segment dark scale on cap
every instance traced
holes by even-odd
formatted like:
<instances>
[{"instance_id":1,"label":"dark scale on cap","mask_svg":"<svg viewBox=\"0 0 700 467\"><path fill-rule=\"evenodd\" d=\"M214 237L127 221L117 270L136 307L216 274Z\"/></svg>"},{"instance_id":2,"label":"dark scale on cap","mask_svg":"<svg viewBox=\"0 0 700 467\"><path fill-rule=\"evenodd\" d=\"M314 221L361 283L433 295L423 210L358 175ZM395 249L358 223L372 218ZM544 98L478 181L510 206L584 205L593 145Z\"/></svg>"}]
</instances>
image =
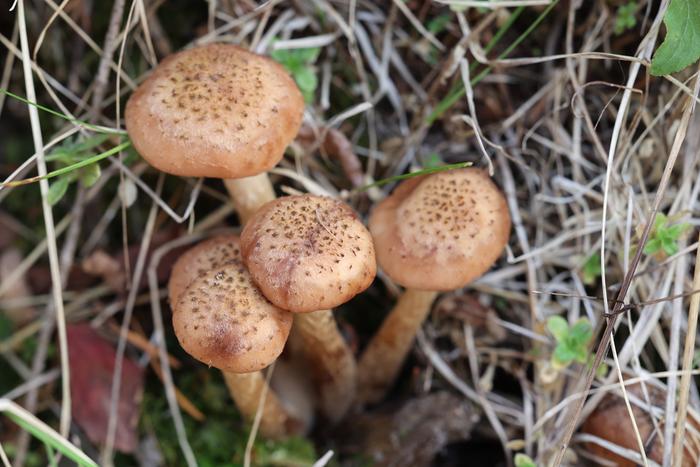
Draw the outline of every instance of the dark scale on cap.
<instances>
[{"instance_id":1,"label":"dark scale on cap","mask_svg":"<svg viewBox=\"0 0 700 467\"><path fill-rule=\"evenodd\" d=\"M330 308L343 303L369 286L376 272L374 253L371 237L350 207L339 201L331 198L308 195L284 197L269 203L256 213L246 226L241 236L242 256L254 280L269 299L279 307L293 311L313 311Z\"/></svg>"},{"instance_id":2,"label":"dark scale on cap","mask_svg":"<svg viewBox=\"0 0 700 467\"><path fill-rule=\"evenodd\" d=\"M183 255L174 267L169 286L171 296L177 297L172 304L173 310L173 326L183 348L194 357L206 364L223 370L242 373L259 370L270 364L282 351L290 329L292 318L290 314L272 305L253 283L242 261L237 236L222 236L203 242ZM177 289L185 282L184 290Z\"/></svg>"},{"instance_id":3,"label":"dark scale on cap","mask_svg":"<svg viewBox=\"0 0 700 467\"><path fill-rule=\"evenodd\" d=\"M398 216L411 226L417 226L421 236L436 238L445 241L449 241L448 246L454 246L453 242L459 242L469 238L473 238L479 233L482 225L487 225L494 222L494 210L476 209L475 190L470 189L471 181L460 177L458 173L448 173L443 177L427 178L409 199L398 210ZM489 203L490 198L487 194L483 199L484 203Z\"/></svg>"},{"instance_id":4,"label":"dark scale on cap","mask_svg":"<svg viewBox=\"0 0 700 467\"><path fill-rule=\"evenodd\" d=\"M407 287L429 290L449 290L461 287L485 272L500 255L508 239L510 230L510 219L505 199L486 173L477 169L461 169L410 179L404 182L385 200L376 207L370 219L370 228L375 239L379 264L393 280Z\"/></svg>"}]
</instances>

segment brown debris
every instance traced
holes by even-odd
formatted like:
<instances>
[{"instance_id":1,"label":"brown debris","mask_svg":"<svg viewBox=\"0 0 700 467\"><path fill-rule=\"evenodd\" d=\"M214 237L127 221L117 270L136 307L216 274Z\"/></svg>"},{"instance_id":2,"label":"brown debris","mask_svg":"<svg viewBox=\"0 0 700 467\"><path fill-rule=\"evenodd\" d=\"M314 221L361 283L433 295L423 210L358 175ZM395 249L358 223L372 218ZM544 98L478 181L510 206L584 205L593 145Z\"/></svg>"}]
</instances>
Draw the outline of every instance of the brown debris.
<instances>
[{"instance_id":1,"label":"brown debris","mask_svg":"<svg viewBox=\"0 0 700 467\"><path fill-rule=\"evenodd\" d=\"M354 152L351 144L344 133L336 129L325 127L315 129L307 124L303 124L297 136L297 141L304 145L312 148L316 146L324 153L340 162L343 172L354 188L365 185L365 178L361 162L359 158ZM322 138L321 142L318 138Z\"/></svg>"},{"instance_id":2,"label":"brown debris","mask_svg":"<svg viewBox=\"0 0 700 467\"><path fill-rule=\"evenodd\" d=\"M433 458L448 444L470 438L470 433L480 417L471 404L464 399L446 392L437 392L408 401L398 411L391 413L373 413L360 415L347 422L347 432L337 438L345 440L343 448L353 453L360 453L370 457L375 467L390 467L409 466L418 467L431 465Z\"/></svg>"}]
</instances>

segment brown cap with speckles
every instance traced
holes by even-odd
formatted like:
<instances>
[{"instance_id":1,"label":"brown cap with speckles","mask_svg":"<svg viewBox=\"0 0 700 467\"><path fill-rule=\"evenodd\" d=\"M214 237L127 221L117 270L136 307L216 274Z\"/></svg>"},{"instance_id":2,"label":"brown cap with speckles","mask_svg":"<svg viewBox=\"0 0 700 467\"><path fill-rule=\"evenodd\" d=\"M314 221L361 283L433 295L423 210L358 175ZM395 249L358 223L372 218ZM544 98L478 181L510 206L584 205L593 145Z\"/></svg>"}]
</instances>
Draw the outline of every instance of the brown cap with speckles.
<instances>
[{"instance_id":1,"label":"brown cap with speckles","mask_svg":"<svg viewBox=\"0 0 700 467\"><path fill-rule=\"evenodd\" d=\"M199 276L211 270L219 268L232 261L240 258L239 238L235 235L220 235L201 242L181 255L173 266L168 285L169 303L175 304L181 292L185 290L187 286Z\"/></svg>"},{"instance_id":2,"label":"brown cap with speckles","mask_svg":"<svg viewBox=\"0 0 700 467\"><path fill-rule=\"evenodd\" d=\"M201 243L180 257L173 269L169 284L169 292L173 314L173 327L183 349L197 359L208 365L227 371L238 373L257 371L271 364L283 350L291 327L293 315L276 307L267 300L253 282L241 260L239 240L237 236L229 235L213 238Z\"/></svg>"},{"instance_id":3,"label":"brown cap with speckles","mask_svg":"<svg viewBox=\"0 0 700 467\"><path fill-rule=\"evenodd\" d=\"M281 308L295 312L308 312L332 308L345 302L368 287L374 279L376 272L375 254L371 236L350 207L332 198L308 195L279 198L264 205L251 219L241 234L241 246L243 259L254 281L269 300Z\"/></svg>"},{"instance_id":4,"label":"brown cap with speckles","mask_svg":"<svg viewBox=\"0 0 700 467\"><path fill-rule=\"evenodd\" d=\"M295 138L301 124L304 106L304 100L296 84L283 67L271 60L233 45L223 44L209 44L168 56L136 90L128 101L125 112L125 121L129 136L138 152L152 165L161 171L182 176L225 178L239 178L251 176L267 171L279 162L287 145Z\"/></svg>"},{"instance_id":5,"label":"brown cap with speckles","mask_svg":"<svg viewBox=\"0 0 700 467\"><path fill-rule=\"evenodd\" d=\"M488 270L499 257L508 241L511 223L505 198L484 170L469 168L443 172L427 176L420 176L406 180L388 197L376 206L368 223L376 245L378 262L386 273L396 282L408 288L423 290L452 290L465 286Z\"/></svg>"}]
</instances>

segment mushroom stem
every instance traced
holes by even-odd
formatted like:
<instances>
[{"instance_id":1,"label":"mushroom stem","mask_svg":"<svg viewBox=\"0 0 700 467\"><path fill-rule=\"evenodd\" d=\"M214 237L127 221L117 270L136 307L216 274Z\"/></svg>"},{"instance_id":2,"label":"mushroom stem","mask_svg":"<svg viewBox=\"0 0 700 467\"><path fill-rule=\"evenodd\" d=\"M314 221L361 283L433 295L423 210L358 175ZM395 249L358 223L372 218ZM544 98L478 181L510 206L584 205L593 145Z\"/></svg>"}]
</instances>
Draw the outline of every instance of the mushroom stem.
<instances>
[{"instance_id":1,"label":"mushroom stem","mask_svg":"<svg viewBox=\"0 0 700 467\"><path fill-rule=\"evenodd\" d=\"M320 410L325 417L332 423L338 423L347 412L355 397L357 367L354 355L339 331L331 310L321 310L307 313L300 313L295 316L294 326L303 344L304 354L311 367L313 381L318 389Z\"/></svg>"},{"instance_id":2,"label":"mushroom stem","mask_svg":"<svg viewBox=\"0 0 700 467\"><path fill-rule=\"evenodd\" d=\"M266 203L275 199L274 189L266 172L260 174L248 177L236 179L224 179L224 183L232 199L235 208L239 216L242 225L244 225L259 208Z\"/></svg>"},{"instance_id":3,"label":"mushroom stem","mask_svg":"<svg viewBox=\"0 0 700 467\"><path fill-rule=\"evenodd\" d=\"M261 394L267 385L265 378L260 370L249 373L237 373L222 371L225 381L230 393L244 419L251 421L255 418L260 401ZM275 393L268 388L263 407L259 430L263 437L275 439L279 439L294 434L302 434L305 424L291 415L286 409Z\"/></svg>"},{"instance_id":4,"label":"mushroom stem","mask_svg":"<svg viewBox=\"0 0 700 467\"><path fill-rule=\"evenodd\" d=\"M429 313L433 302L437 296L439 292L406 289L382 324L379 330L370 341L360 358L358 366L358 404L362 405L379 402L391 387L397 376L414 340L416 334L422 323Z\"/></svg>"}]
</instances>

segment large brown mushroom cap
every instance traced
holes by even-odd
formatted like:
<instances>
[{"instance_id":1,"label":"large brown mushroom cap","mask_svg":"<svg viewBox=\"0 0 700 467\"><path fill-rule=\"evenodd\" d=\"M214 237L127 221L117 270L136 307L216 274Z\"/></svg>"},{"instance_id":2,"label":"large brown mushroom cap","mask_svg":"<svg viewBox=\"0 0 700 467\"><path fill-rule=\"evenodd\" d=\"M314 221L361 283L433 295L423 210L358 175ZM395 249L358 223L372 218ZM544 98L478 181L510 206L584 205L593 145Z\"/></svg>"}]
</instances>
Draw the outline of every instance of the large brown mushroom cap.
<instances>
[{"instance_id":1,"label":"large brown mushroom cap","mask_svg":"<svg viewBox=\"0 0 700 467\"><path fill-rule=\"evenodd\" d=\"M370 285L376 273L375 254L371 236L351 208L339 201L331 198L308 195L283 197L268 203L257 212L245 227L241 235L241 244L243 259L255 282L270 301L283 309L298 312L307 312L332 308L347 301Z\"/></svg>"},{"instance_id":2,"label":"large brown mushroom cap","mask_svg":"<svg viewBox=\"0 0 700 467\"><path fill-rule=\"evenodd\" d=\"M151 165L164 172L184 176L226 178L240 178L255 175L267 171L279 162L287 145L293 140L301 125L304 101L298 87L282 66L267 58L229 44L209 44L168 56L136 90L128 101L125 112L125 120L128 133L136 149Z\"/></svg>"},{"instance_id":3,"label":"large brown mushroom cap","mask_svg":"<svg viewBox=\"0 0 700 467\"><path fill-rule=\"evenodd\" d=\"M255 285L242 262L238 238L234 236L225 236L206 241L181 257L173 269L168 291L172 297L177 297L173 303L173 327L181 345L190 355L206 364L226 371L241 373L256 371L266 367L280 355L286 342L294 316L270 303ZM186 283L185 289L181 291L177 288Z\"/></svg>"},{"instance_id":4,"label":"large brown mushroom cap","mask_svg":"<svg viewBox=\"0 0 700 467\"><path fill-rule=\"evenodd\" d=\"M395 191L375 208L369 220L369 227L374 239L377 251L377 260L386 273L396 282L406 287L421 290L453 290L464 286L487 271L501 254L508 241L511 223L505 198L485 172L478 169L469 168L416 177L403 182Z\"/></svg>"}]
</instances>

